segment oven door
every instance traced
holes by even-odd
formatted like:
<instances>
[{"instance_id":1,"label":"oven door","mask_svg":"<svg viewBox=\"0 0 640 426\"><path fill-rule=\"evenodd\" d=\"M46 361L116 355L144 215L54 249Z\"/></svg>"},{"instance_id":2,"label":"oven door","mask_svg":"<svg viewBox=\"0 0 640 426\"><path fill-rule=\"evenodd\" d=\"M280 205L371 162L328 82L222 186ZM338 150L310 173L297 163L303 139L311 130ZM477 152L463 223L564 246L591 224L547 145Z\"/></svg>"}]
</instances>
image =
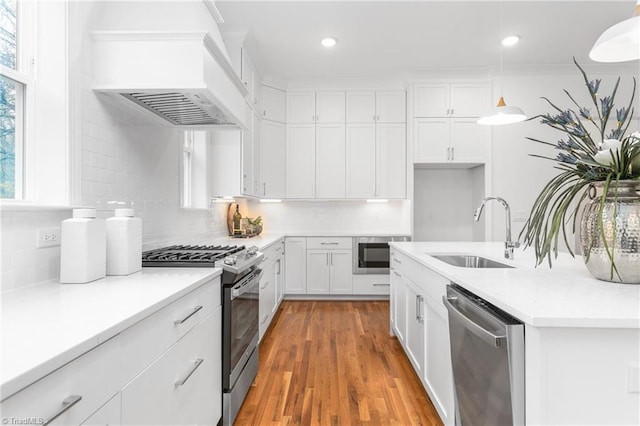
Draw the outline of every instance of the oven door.
<instances>
[{"instance_id":1,"label":"oven door","mask_svg":"<svg viewBox=\"0 0 640 426\"><path fill-rule=\"evenodd\" d=\"M362 237L358 238L354 238L353 274L390 274L390 248L388 244L391 239L385 237L365 238Z\"/></svg>"},{"instance_id":2,"label":"oven door","mask_svg":"<svg viewBox=\"0 0 640 426\"><path fill-rule=\"evenodd\" d=\"M223 313L223 386L226 391L231 390L241 373L248 359L257 347L258 339L259 311L259 283L262 272L260 268L255 268L238 282L224 288Z\"/></svg>"}]
</instances>

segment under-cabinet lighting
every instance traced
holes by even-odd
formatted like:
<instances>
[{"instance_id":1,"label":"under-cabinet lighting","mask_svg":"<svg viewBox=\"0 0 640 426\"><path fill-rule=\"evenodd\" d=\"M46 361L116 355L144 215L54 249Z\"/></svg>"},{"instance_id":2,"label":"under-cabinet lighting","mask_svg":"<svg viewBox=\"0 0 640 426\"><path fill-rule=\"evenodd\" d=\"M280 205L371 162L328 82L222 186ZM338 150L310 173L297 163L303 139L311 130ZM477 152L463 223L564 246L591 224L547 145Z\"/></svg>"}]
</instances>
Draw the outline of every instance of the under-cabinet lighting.
<instances>
[{"instance_id":1,"label":"under-cabinet lighting","mask_svg":"<svg viewBox=\"0 0 640 426\"><path fill-rule=\"evenodd\" d=\"M260 199L260 202L263 203L280 203L283 201L280 199Z\"/></svg>"},{"instance_id":2,"label":"under-cabinet lighting","mask_svg":"<svg viewBox=\"0 0 640 426\"><path fill-rule=\"evenodd\" d=\"M366 202L369 203L387 203L388 201L388 199L367 199Z\"/></svg>"},{"instance_id":3,"label":"under-cabinet lighting","mask_svg":"<svg viewBox=\"0 0 640 426\"><path fill-rule=\"evenodd\" d=\"M513 35L512 35L504 38L501 43L505 46L508 47L509 47L513 46L519 42L519 36Z\"/></svg>"},{"instance_id":4,"label":"under-cabinet lighting","mask_svg":"<svg viewBox=\"0 0 640 426\"><path fill-rule=\"evenodd\" d=\"M232 196L225 196L221 197L215 197L213 200L214 203L232 203L236 202L235 198Z\"/></svg>"}]
</instances>

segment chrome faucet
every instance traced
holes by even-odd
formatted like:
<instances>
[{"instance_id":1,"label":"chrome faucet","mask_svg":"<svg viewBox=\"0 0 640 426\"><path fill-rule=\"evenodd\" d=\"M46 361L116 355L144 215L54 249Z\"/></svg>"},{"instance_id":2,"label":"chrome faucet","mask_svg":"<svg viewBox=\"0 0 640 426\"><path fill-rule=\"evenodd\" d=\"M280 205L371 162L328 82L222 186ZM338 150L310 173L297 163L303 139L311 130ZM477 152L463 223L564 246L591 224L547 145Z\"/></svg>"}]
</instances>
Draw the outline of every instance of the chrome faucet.
<instances>
[{"instance_id":1,"label":"chrome faucet","mask_svg":"<svg viewBox=\"0 0 640 426\"><path fill-rule=\"evenodd\" d=\"M497 197L485 197L482 201L479 207L475 210L473 215L474 221L479 221L484 206L487 202L491 200L495 200L502 204L506 211L506 233L505 250L504 254L505 258L510 259L514 259L514 248L518 248L520 245L520 243L511 241L511 215L510 208L508 204L503 198Z\"/></svg>"}]
</instances>

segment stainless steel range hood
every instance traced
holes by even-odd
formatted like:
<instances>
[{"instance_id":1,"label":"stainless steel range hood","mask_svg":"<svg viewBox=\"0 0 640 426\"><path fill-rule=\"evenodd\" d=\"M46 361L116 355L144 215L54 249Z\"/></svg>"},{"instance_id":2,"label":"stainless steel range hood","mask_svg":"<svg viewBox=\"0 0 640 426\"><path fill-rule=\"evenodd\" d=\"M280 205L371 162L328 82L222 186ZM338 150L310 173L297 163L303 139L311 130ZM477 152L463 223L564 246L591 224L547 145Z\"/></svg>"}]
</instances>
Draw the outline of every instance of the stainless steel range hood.
<instances>
[{"instance_id":1,"label":"stainless steel range hood","mask_svg":"<svg viewBox=\"0 0 640 426\"><path fill-rule=\"evenodd\" d=\"M241 129L247 129L248 107L245 100L248 92L222 52L207 32L93 32L93 90L110 94L133 105L152 119L167 125L185 128L237 127Z\"/></svg>"}]
</instances>

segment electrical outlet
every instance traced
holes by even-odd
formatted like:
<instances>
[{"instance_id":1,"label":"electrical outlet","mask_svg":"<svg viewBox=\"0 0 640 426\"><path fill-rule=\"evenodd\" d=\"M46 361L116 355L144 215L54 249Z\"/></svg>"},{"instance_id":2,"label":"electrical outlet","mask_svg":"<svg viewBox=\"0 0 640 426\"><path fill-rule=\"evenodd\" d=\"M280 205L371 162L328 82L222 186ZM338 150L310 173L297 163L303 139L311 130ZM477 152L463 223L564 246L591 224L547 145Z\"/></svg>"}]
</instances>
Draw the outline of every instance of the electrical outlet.
<instances>
[{"instance_id":1,"label":"electrical outlet","mask_svg":"<svg viewBox=\"0 0 640 426\"><path fill-rule=\"evenodd\" d=\"M37 248L51 247L60 245L60 227L56 228L40 228L37 233L38 237L37 242Z\"/></svg>"},{"instance_id":2,"label":"electrical outlet","mask_svg":"<svg viewBox=\"0 0 640 426\"><path fill-rule=\"evenodd\" d=\"M528 219L528 213L523 211L515 211L513 214L513 221L516 222L521 222L523 223L527 221Z\"/></svg>"}]
</instances>

